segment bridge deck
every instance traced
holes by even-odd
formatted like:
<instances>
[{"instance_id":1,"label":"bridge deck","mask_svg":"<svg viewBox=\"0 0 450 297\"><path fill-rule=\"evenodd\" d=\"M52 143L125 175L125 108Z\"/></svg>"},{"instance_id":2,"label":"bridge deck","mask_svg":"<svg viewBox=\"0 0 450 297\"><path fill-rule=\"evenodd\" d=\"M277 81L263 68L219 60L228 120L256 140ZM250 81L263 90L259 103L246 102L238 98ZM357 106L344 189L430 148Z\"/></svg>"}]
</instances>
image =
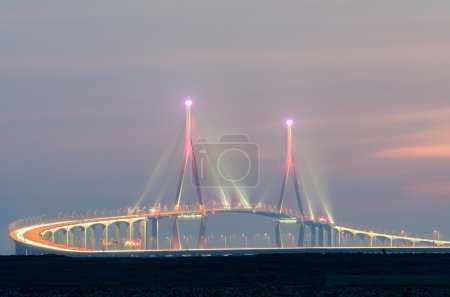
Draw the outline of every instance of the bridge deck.
<instances>
[{"instance_id":1,"label":"bridge deck","mask_svg":"<svg viewBox=\"0 0 450 297\"><path fill-rule=\"evenodd\" d=\"M114 222L126 221L135 222L146 219L155 218L167 218L190 215L201 215L200 210L180 210L178 211L171 211L108 217L96 218L40 224L14 230L10 233L10 237L19 245L23 247L28 247L43 253L60 253L74 255L96 255L100 254L117 255L153 255L157 256L178 255L195 255L224 254L233 254L237 255L261 253L299 253L312 252L316 253L343 252L381 252L382 248L379 247L332 247L310 248L301 247L295 248L218 249L186 250L177 251L151 250L107 250L107 251L76 247L52 242L43 238L42 234L50 230L67 229L78 227L85 228L97 224L105 225ZM406 247L402 248L394 247L383 247L391 252L448 252L448 249L441 246L450 245L449 241L436 240L394 235L354 229L340 226L318 220L309 220L305 221L301 218L291 216L286 214L274 212L270 210L241 208L216 208L206 210L205 215L209 216L219 213L240 213L270 217L277 220L289 219L296 220L300 224L325 226L338 232L346 232L356 235L368 236L370 238L386 238L390 240L404 240L413 243L417 243L422 242L440 246L440 247Z\"/></svg>"}]
</instances>

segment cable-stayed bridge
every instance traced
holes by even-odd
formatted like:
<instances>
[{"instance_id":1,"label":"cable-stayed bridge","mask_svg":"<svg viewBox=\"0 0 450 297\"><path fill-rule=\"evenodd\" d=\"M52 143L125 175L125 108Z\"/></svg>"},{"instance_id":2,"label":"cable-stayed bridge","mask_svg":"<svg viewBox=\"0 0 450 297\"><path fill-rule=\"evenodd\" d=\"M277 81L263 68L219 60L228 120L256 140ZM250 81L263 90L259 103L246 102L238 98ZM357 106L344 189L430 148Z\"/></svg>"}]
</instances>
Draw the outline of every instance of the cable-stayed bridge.
<instances>
[{"instance_id":1,"label":"cable-stayed bridge","mask_svg":"<svg viewBox=\"0 0 450 297\"><path fill-rule=\"evenodd\" d=\"M292 133L293 120L287 120L287 138L285 166L281 181L281 188L276 206L263 203L253 205L242 196L239 203L231 203L218 185L219 202L206 199L202 189L201 178L204 164L199 165L192 140L192 122L191 113L192 99L185 100L186 112L185 138L182 162L173 204L149 208L137 207L112 212L91 213L84 216L74 215L49 219L39 218L18 220L10 224L10 236L16 244L16 254L38 254L55 253L78 256L113 255L143 255L147 256L168 255L250 254L259 253L306 252L377 252L389 250L397 252L440 251L450 251L450 241L442 240L437 229L430 238L409 236L404 230L399 234L341 226L334 222L328 209L323 207L325 215L319 218L314 215L309 197L302 197L302 183L299 183L297 168L294 159ZM250 215L270 218L274 229L258 235L259 239L243 233L235 239L222 234L218 240L223 240L223 246L217 247L212 244L213 239L207 227L207 221L213 216L225 213ZM196 198L195 205L183 204L183 192L190 167ZM179 226L188 220L199 221L197 237L181 235ZM296 208L286 208L286 189L290 184L293 186ZM170 235L165 237L160 234L160 223L164 220L169 220L171 227ZM294 225L297 231L286 233L281 232L284 225ZM231 244L232 239L240 244Z\"/></svg>"}]
</instances>

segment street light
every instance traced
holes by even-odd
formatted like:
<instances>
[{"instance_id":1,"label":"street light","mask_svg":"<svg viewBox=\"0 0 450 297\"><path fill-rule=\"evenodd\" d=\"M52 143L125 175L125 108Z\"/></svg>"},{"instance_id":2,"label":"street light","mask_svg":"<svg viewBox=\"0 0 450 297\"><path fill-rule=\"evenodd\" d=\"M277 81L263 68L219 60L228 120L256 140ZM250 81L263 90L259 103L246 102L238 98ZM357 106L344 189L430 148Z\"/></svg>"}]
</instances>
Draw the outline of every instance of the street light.
<instances>
[{"instance_id":1,"label":"street light","mask_svg":"<svg viewBox=\"0 0 450 297\"><path fill-rule=\"evenodd\" d=\"M227 246L227 237L222 234L221 233L221 238L225 239L224 240L224 248L228 247Z\"/></svg>"},{"instance_id":2,"label":"street light","mask_svg":"<svg viewBox=\"0 0 450 297\"><path fill-rule=\"evenodd\" d=\"M292 244L290 245L294 246L295 244L294 243L295 239L294 238L294 233L293 235L290 231L288 234L289 239L290 237L292 241Z\"/></svg>"},{"instance_id":3,"label":"street light","mask_svg":"<svg viewBox=\"0 0 450 297\"><path fill-rule=\"evenodd\" d=\"M208 241L207 245L210 247L212 247L214 244L214 235L211 234L210 236L207 236L207 241Z\"/></svg>"},{"instance_id":4,"label":"street light","mask_svg":"<svg viewBox=\"0 0 450 297\"><path fill-rule=\"evenodd\" d=\"M406 237L407 235L407 233L403 230L401 230L399 234L400 234L401 237ZM406 242L407 241L403 240L404 242L404 246L406 246ZM400 242L398 242L398 246L400 246Z\"/></svg>"},{"instance_id":5,"label":"street light","mask_svg":"<svg viewBox=\"0 0 450 297\"><path fill-rule=\"evenodd\" d=\"M264 235L265 239L266 237L268 241L268 247L272 246L271 245L270 238L270 234L269 236L266 232Z\"/></svg>"},{"instance_id":6,"label":"street light","mask_svg":"<svg viewBox=\"0 0 450 297\"><path fill-rule=\"evenodd\" d=\"M241 235L245 243L245 247L248 248L248 237L244 234Z\"/></svg>"},{"instance_id":7,"label":"street light","mask_svg":"<svg viewBox=\"0 0 450 297\"><path fill-rule=\"evenodd\" d=\"M170 236L166 236L167 243L168 245L167 249L170 250L172 245L172 236L168 237Z\"/></svg>"},{"instance_id":8,"label":"street light","mask_svg":"<svg viewBox=\"0 0 450 297\"><path fill-rule=\"evenodd\" d=\"M190 234L189 236L185 236L184 234L183 239L185 239L186 243L186 250L189 250L189 240Z\"/></svg>"},{"instance_id":9,"label":"street light","mask_svg":"<svg viewBox=\"0 0 450 297\"><path fill-rule=\"evenodd\" d=\"M433 232L433 235L435 235L437 240L439 241L440 239L440 233L436 228Z\"/></svg>"}]
</instances>

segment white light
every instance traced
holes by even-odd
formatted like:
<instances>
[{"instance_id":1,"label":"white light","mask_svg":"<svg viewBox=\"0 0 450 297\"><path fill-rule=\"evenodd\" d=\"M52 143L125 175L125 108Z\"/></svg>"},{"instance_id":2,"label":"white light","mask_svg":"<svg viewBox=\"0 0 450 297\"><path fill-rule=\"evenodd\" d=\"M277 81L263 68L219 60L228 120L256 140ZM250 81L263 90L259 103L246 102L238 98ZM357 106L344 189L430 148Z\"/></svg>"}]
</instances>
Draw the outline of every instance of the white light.
<instances>
[{"instance_id":1,"label":"white light","mask_svg":"<svg viewBox=\"0 0 450 297\"><path fill-rule=\"evenodd\" d=\"M289 127L290 126L293 124L293 120L289 119L286 121L286 123Z\"/></svg>"},{"instance_id":2,"label":"white light","mask_svg":"<svg viewBox=\"0 0 450 297\"><path fill-rule=\"evenodd\" d=\"M187 106L191 106L192 104L192 100L189 98L188 97L185 101L185 105Z\"/></svg>"}]
</instances>

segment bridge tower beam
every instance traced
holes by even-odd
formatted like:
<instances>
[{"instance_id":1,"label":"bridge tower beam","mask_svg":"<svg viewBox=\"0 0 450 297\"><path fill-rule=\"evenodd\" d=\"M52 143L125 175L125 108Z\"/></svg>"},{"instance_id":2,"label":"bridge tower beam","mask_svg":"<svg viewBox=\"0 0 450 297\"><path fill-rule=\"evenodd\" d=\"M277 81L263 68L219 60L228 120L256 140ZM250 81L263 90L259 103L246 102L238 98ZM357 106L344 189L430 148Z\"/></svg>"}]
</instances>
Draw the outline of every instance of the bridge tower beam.
<instances>
[{"instance_id":1,"label":"bridge tower beam","mask_svg":"<svg viewBox=\"0 0 450 297\"><path fill-rule=\"evenodd\" d=\"M192 137L191 114L191 110L192 100L188 98L185 100L186 112L186 123L185 142L182 165L179 177L175 201L173 207L173 211L178 211L181 199L184 182L185 175L188 164L190 160L190 163L192 172L198 201L199 208L203 219L206 215L201 190L198 171L197 167L196 160L193 148ZM173 240L173 249L177 250L181 249L181 244L177 218L175 215L173 222L172 232ZM203 240L199 240L199 245L200 245ZM200 238L202 235L200 233ZM205 240L206 243L206 237Z\"/></svg>"},{"instance_id":2,"label":"bridge tower beam","mask_svg":"<svg viewBox=\"0 0 450 297\"><path fill-rule=\"evenodd\" d=\"M293 153L292 128L293 120L287 120L287 148L285 166L283 179L279 198L278 205L278 211L281 215L282 211L285 191L289 177L290 175L293 183L296 199L298 210L303 222L304 214L303 206L302 204L300 190L297 177ZM282 247L281 236L279 242L277 240L277 246ZM300 227L299 234L299 243L300 241L302 229ZM280 227L278 225L277 229Z\"/></svg>"},{"instance_id":3,"label":"bridge tower beam","mask_svg":"<svg viewBox=\"0 0 450 297\"><path fill-rule=\"evenodd\" d=\"M283 206L285 190L288 180L290 174L293 182L296 198L297 205L299 213L303 218L304 212L301 200L300 190L299 188L295 165L293 154L292 129L292 120L287 120L287 149L285 167L284 176L279 198L278 207L278 212L282 214L282 206Z\"/></svg>"}]
</instances>

